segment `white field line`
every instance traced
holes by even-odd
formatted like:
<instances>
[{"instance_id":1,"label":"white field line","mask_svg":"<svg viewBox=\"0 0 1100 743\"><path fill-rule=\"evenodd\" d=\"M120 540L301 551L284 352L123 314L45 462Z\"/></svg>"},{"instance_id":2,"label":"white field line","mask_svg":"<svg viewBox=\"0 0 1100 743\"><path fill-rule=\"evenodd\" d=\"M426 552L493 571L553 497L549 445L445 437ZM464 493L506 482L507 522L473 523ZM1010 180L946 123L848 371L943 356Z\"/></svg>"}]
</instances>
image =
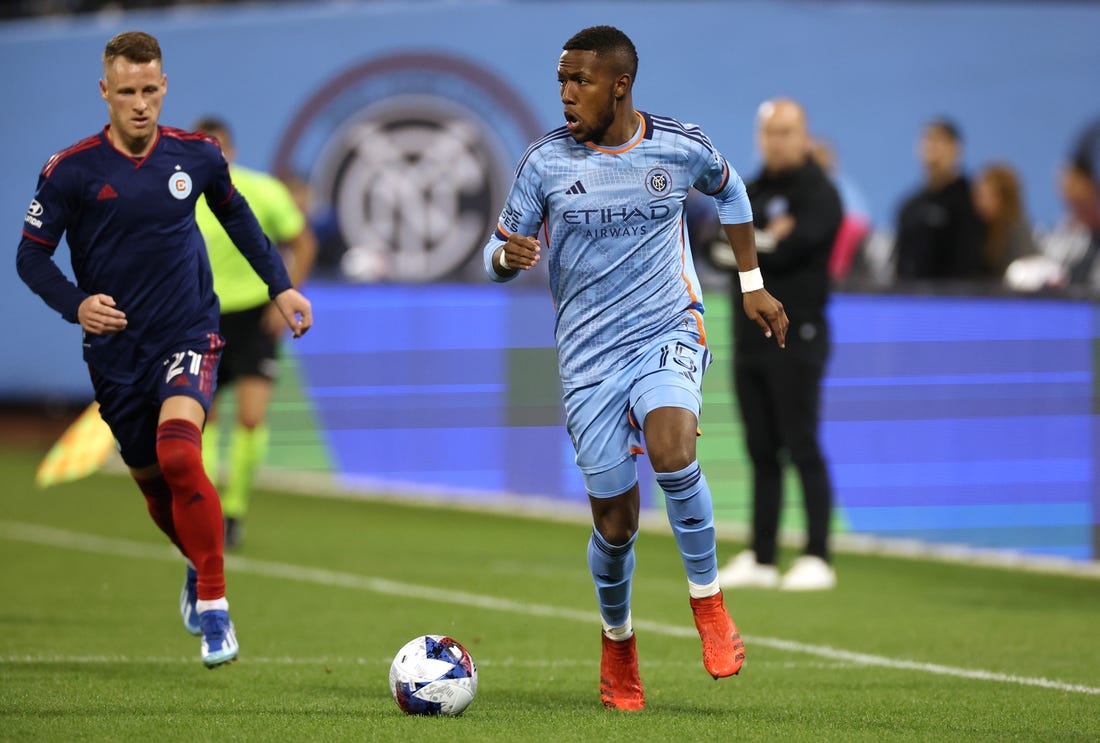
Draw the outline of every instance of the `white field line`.
<instances>
[{"instance_id":1,"label":"white field line","mask_svg":"<svg viewBox=\"0 0 1100 743\"><path fill-rule=\"evenodd\" d=\"M587 504L563 501L549 496L519 495L473 489L452 488L369 478L341 478L327 473L266 467L258 471L256 483L262 487L297 496L392 503L405 507L438 508L485 513L502 513L512 517L591 525L591 513ZM990 548L842 531L831 537L832 552L976 566L1022 572L1061 575L1100 580L1100 560L1086 560L1027 553L1007 548ZM663 509L643 509L640 528L647 532L672 534ZM749 541L748 526L729 523L716 513L718 537L745 542ZM779 542L787 547L802 548L805 538L803 532L784 529L779 532ZM103 473L128 478L128 472L116 455L103 467Z\"/></svg>"},{"instance_id":2,"label":"white field line","mask_svg":"<svg viewBox=\"0 0 1100 743\"><path fill-rule=\"evenodd\" d=\"M226 566L236 572L328 586L340 587L439 603L451 604L532 616L549 617L598 625L600 621L597 612L579 610L457 591L440 592L439 588L285 563L233 556L226 556ZM745 635L747 644L818 657L826 660L976 680L1050 689L1068 693L1100 695L1100 688L1039 677L1029 677L899 659L774 638ZM0 537L9 540L96 554L180 562L179 554L171 547L76 532L23 522L0 521ZM638 630L676 637L695 637L695 628L636 619L634 625Z\"/></svg>"},{"instance_id":3,"label":"white field line","mask_svg":"<svg viewBox=\"0 0 1100 743\"><path fill-rule=\"evenodd\" d=\"M101 665L124 664L195 666L195 656L129 656L122 654L74 655L50 654L13 654L0 657L0 665ZM248 664L283 666L345 666L349 665L379 667L390 666L392 658L341 657L335 656L301 657L280 656L274 657L256 657L249 655L247 659ZM493 659L477 659L478 668L529 668L533 669L592 668L599 663L595 657L586 660L558 658L544 660L515 658ZM753 660L753 668L814 669L832 670L864 668L865 664L846 662L827 662L763 661ZM669 661L646 660L645 667L694 668L698 666L698 660Z\"/></svg>"}]
</instances>

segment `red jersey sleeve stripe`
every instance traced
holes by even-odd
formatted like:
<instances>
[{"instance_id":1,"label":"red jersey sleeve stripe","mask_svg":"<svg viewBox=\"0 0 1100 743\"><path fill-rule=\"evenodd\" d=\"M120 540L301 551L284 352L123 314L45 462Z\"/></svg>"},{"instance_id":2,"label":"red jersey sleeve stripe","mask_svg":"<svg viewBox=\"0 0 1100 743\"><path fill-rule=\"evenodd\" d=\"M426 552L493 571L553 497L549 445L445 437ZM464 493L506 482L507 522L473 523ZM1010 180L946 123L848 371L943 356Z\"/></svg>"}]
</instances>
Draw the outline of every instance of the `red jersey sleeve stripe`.
<instances>
[{"instance_id":1,"label":"red jersey sleeve stripe","mask_svg":"<svg viewBox=\"0 0 1100 743\"><path fill-rule=\"evenodd\" d=\"M30 234L24 230L22 233L23 236L35 242L48 247L53 248L57 246L56 242L52 243Z\"/></svg>"},{"instance_id":2,"label":"red jersey sleeve stripe","mask_svg":"<svg viewBox=\"0 0 1100 743\"><path fill-rule=\"evenodd\" d=\"M161 130L164 135L176 139L187 141L204 141L213 144L218 145L217 140L204 132L200 131L192 132L172 127L162 127Z\"/></svg>"},{"instance_id":3,"label":"red jersey sleeve stripe","mask_svg":"<svg viewBox=\"0 0 1100 743\"><path fill-rule=\"evenodd\" d=\"M231 184L231 187L229 193L225 199L219 203L219 207L220 206L227 204L232 198L236 192L235 185Z\"/></svg>"},{"instance_id":4,"label":"red jersey sleeve stripe","mask_svg":"<svg viewBox=\"0 0 1100 743\"><path fill-rule=\"evenodd\" d=\"M85 139L57 153L50 157L42 171L42 175L49 178L57 165L59 163L66 158L78 152L100 145L101 143L100 135L96 135Z\"/></svg>"}]
</instances>

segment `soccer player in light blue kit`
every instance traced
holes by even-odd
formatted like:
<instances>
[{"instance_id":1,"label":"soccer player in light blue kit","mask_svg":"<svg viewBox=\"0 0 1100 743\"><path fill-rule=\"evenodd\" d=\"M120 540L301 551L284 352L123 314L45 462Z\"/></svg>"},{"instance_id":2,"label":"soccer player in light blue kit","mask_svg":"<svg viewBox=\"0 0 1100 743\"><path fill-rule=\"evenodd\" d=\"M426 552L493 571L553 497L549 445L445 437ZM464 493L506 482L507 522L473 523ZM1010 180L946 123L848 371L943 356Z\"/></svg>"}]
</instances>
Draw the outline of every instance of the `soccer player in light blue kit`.
<instances>
[{"instance_id":1,"label":"soccer player in light blue kit","mask_svg":"<svg viewBox=\"0 0 1100 743\"><path fill-rule=\"evenodd\" d=\"M603 621L600 694L606 708L635 711L645 708L629 606L640 505L635 456L647 452L666 498L666 509L688 576L690 603L702 642L704 667L715 679L739 673L745 648L719 591L712 501L696 457L695 440L701 403L701 379L710 359L703 322L703 306L681 211L690 187L713 196L739 266L745 312L783 347L788 322L782 305L764 290L756 257L751 211L742 180L696 126L633 110L632 91L638 57L632 41L616 27L598 26L580 31L565 44L557 67L566 124L533 143L522 158L495 233L483 250L488 277L503 283L546 259L557 314L555 331L568 428L589 495L594 525L587 552Z\"/></svg>"}]
</instances>

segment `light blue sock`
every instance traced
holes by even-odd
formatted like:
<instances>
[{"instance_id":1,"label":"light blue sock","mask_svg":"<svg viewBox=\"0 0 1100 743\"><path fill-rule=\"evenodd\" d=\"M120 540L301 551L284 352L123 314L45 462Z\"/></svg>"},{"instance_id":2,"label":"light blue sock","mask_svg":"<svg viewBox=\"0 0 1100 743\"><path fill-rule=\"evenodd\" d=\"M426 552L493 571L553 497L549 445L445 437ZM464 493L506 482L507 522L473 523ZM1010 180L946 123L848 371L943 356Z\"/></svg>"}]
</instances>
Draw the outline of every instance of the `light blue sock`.
<instances>
[{"instance_id":1,"label":"light blue sock","mask_svg":"<svg viewBox=\"0 0 1100 743\"><path fill-rule=\"evenodd\" d=\"M623 626L629 618L632 581L635 564L634 543L638 533L634 533L625 545L610 545L597 530L593 529L587 550L588 563L595 585L601 613L604 622L611 627Z\"/></svg>"},{"instance_id":2,"label":"light blue sock","mask_svg":"<svg viewBox=\"0 0 1100 743\"><path fill-rule=\"evenodd\" d=\"M712 499L706 480L697 461L693 461L690 465L676 472L666 473L657 473L656 478L666 497L666 512L682 557L689 582L698 585L707 585L717 580L717 561Z\"/></svg>"}]
</instances>

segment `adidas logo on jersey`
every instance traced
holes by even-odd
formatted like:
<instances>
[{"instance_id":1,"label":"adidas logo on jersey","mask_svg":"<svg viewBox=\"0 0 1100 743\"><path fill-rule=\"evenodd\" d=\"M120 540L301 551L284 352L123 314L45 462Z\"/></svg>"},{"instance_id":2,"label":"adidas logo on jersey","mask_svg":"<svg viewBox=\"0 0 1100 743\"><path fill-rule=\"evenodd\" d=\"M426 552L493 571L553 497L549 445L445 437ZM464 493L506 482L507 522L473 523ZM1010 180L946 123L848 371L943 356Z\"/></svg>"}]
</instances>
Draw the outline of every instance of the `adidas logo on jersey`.
<instances>
[{"instance_id":1,"label":"adidas logo on jersey","mask_svg":"<svg viewBox=\"0 0 1100 743\"><path fill-rule=\"evenodd\" d=\"M575 195L578 194L583 194L588 193L579 179L568 189L566 193Z\"/></svg>"},{"instance_id":2,"label":"adidas logo on jersey","mask_svg":"<svg viewBox=\"0 0 1100 743\"><path fill-rule=\"evenodd\" d=\"M110 184L106 184L99 192L97 196L97 200L104 200L116 198L119 196Z\"/></svg>"}]
</instances>

